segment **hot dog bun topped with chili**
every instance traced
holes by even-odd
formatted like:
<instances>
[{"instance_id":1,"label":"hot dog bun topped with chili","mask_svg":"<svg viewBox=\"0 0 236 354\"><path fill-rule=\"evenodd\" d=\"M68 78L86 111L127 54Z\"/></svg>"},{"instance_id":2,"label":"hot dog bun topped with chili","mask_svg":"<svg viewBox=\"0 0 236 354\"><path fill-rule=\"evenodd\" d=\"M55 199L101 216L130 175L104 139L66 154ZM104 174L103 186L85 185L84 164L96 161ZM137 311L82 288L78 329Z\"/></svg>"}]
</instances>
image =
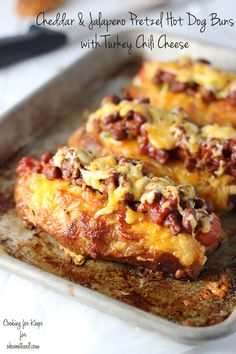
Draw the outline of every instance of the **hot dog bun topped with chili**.
<instances>
[{"instance_id":1,"label":"hot dog bun topped with chili","mask_svg":"<svg viewBox=\"0 0 236 354\"><path fill-rule=\"evenodd\" d=\"M176 278L196 278L206 262L207 254L215 249L222 238L222 233L220 220L212 211L211 205L197 196L193 187L189 185L177 185L167 177L156 176L147 169L141 161L124 157L106 156L98 156L75 147L63 147L58 150L56 154L47 153L43 155L41 161L26 157L21 160L18 167L18 178L15 193L18 212L27 222L45 231L58 240L63 249L75 259L87 258L115 260L133 265L140 265L169 274L174 274Z\"/></svg>"}]
</instances>

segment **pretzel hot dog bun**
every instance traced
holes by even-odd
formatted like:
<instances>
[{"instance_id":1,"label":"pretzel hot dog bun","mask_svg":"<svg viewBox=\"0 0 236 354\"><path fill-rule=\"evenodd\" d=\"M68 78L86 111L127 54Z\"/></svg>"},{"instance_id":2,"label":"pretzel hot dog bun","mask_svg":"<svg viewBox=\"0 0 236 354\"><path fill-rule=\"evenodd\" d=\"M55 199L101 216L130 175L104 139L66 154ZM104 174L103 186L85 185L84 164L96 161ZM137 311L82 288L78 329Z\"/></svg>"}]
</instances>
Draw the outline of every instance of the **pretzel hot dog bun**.
<instances>
[{"instance_id":1,"label":"pretzel hot dog bun","mask_svg":"<svg viewBox=\"0 0 236 354\"><path fill-rule=\"evenodd\" d=\"M108 156L100 157L76 148L65 148L58 149L56 154L44 154L41 161L26 157L21 160L18 167L18 178L15 193L15 197L18 211L24 220L45 231L58 240L59 244L70 253L79 257L114 260L134 265L140 265L167 273L174 274L178 279L187 277L196 278L206 262L207 254L215 249L221 240L222 236L221 224L218 218L204 200L197 197L193 187L186 185L177 185L168 178L157 177L145 168L142 162L121 157Z\"/></svg>"},{"instance_id":2,"label":"pretzel hot dog bun","mask_svg":"<svg viewBox=\"0 0 236 354\"><path fill-rule=\"evenodd\" d=\"M69 145L98 151L105 155L110 153L140 159L158 176L168 176L178 184L190 184L194 186L199 196L211 202L217 212L225 213L234 207L236 191L236 129L229 126L220 127L216 124L200 127L189 120L183 112L168 112L154 107L147 102L119 100L112 97L106 98L99 109L90 115L87 123L72 134L69 140Z\"/></svg>"},{"instance_id":3,"label":"pretzel hot dog bun","mask_svg":"<svg viewBox=\"0 0 236 354\"><path fill-rule=\"evenodd\" d=\"M216 123L220 125L230 124L236 127L236 74L218 69L214 67L206 60L194 60L188 57L181 57L180 59L168 62L152 61L144 62L140 70L134 78L131 84L125 91L126 96L133 99L148 97L152 105L156 107L168 110L172 110L176 108L182 108L194 123L201 125Z\"/></svg>"}]
</instances>

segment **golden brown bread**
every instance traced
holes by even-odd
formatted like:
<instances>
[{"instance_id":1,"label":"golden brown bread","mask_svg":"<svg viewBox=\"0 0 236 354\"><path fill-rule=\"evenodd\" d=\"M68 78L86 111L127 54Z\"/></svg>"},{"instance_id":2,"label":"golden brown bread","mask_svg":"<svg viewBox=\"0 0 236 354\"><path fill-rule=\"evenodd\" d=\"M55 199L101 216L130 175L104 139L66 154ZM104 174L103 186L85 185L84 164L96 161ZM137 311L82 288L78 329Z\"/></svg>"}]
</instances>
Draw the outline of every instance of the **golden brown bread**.
<instances>
[{"instance_id":1,"label":"golden brown bread","mask_svg":"<svg viewBox=\"0 0 236 354\"><path fill-rule=\"evenodd\" d=\"M168 179L155 177L143 168L142 163L121 158L107 157L96 158L78 149L65 148L59 150L56 155L45 155L41 162L30 158L24 158L20 163L18 169L19 176L16 184L15 197L18 211L25 221L42 229L58 240L61 245L74 254L97 259L109 259L147 267L153 269L173 274L178 278L189 277L197 277L206 260L206 253L213 250L220 241L222 234L219 220L208 208L204 201L196 197L193 187L187 186L177 186Z\"/></svg>"}]
</instances>

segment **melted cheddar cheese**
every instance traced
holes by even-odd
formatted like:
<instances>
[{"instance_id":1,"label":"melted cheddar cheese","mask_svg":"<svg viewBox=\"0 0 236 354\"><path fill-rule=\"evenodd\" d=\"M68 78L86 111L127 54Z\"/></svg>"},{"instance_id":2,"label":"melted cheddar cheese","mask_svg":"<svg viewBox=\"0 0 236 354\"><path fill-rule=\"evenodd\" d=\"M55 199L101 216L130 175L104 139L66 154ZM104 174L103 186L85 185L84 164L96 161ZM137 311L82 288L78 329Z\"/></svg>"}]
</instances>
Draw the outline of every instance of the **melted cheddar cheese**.
<instances>
[{"instance_id":1,"label":"melted cheddar cheese","mask_svg":"<svg viewBox=\"0 0 236 354\"><path fill-rule=\"evenodd\" d=\"M206 125L202 127L201 132L202 137L207 138L213 138L221 140L232 139L236 139L236 129L230 126L220 126L216 124L211 124L213 125Z\"/></svg>"},{"instance_id":2,"label":"melted cheddar cheese","mask_svg":"<svg viewBox=\"0 0 236 354\"><path fill-rule=\"evenodd\" d=\"M212 202L217 211L223 213L232 209L233 205L230 201L230 197L236 195L236 186L234 183L234 177L227 174L222 174L218 176L215 176L207 171L203 170L198 170L188 171L182 161L169 161L163 165L145 155L140 154L136 140L117 141L111 138L105 139L98 140L98 147L102 150L103 154L115 154L132 158L136 158L142 160L147 167L156 175L161 176L168 176L177 184L189 184L194 186L199 196ZM83 144L80 135L78 140L76 131L71 137L70 141L73 146L78 145L85 147L87 146Z\"/></svg>"},{"instance_id":3,"label":"melted cheddar cheese","mask_svg":"<svg viewBox=\"0 0 236 354\"><path fill-rule=\"evenodd\" d=\"M236 74L217 69L209 65L187 58L181 58L178 60L169 62L149 61L145 62L126 90L128 96L133 99L138 98L149 98L152 105L170 111L177 108L181 108L185 111L192 122L201 125L216 123L220 125L230 124L236 128L236 106L235 102L236 82ZM159 84L155 84L155 78L159 70L177 75L173 81L186 83L190 88L192 84L193 89L180 91L172 91L171 87L171 83L164 82Z\"/></svg>"},{"instance_id":4,"label":"melted cheddar cheese","mask_svg":"<svg viewBox=\"0 0 236 354\"><path fill-rule=\"evenodd\" d=\"M201 144L213 138L215 138L221 141L228 139L236 139L236 129L230 126L226 126L222 127L216 124L208 125L200 127L188 120L183 112L179 113L170 112L156 108L148 104L142 104L132 100L132 102L124 100L118 104L108 103L103 106L90 116L86 126L87 133L94 133L94 120L101 120L110 115L118 113L122 119L129 111L134 111L141 114L146 117L147 121L143 126L143 129L147 132L149 141L154 148L159 149L172 150L176 148L180 142L183 129L187 136L184 142L191 154L195 154L199 151ZM103 130L100 134L100 138L105 144L109 141L111 141L119 147L120 142L112 138L110 134L105 134Z\"/></svg>"},{"instance_id":5,"label":"melted cheddar cheese","mask_svg":"<svg viewBox=\"0 0 236 354\"><path fill-rule=\"evenodd\" d=\"M53 166L61 168L65 159L72 167L73 175L77 175L78 168L83 179L84 187L88 186L103 194L107 193L107 201L104 207L96 212L95 219L103 215L110 214L119 209L122 202L124 202L127 194L132 195L134 201L139 202L144 205L153 203L157 195L162 195L165 199L162 208L172 209L171 204L173 197L177 202L177 209L181 216L185 212L181 205L181 201L185 203L187 201L190 207L194 207L195 191L193 187L189 185L177 185L167 177L156 177L150 172L144 170L144 166L141 161L122 158L120 160L112 156L95 157L91 153L83 151L78 148L69 148L65 147L59 149L52 159ZM211 215L204 216L204 208L196 208L194 218L196 225L192 219L193 234L198 222L200 222L200 229L205 233L209 231L211 224ZM128 208L126 218L129 224L136 220L136 217L141 218L138 214L134 217L134 215ZM111 181L107 184L103 182L115 175L118 176L118 186ZM208 220L208 228L205 226ZM203 225L203 219L205 220Z\"/></svg>"},{"instance_id":6,"label":"melted cheddar cheese","mask_svg":"<svg viewBox=\"0 0 236 354\"><path fill-rule=\"evenodd\" d=\"M236 74L224 71L206 64L200 61L196 60L192 60L188 57L183 57L178 60L169 62L158 62L160 61L146 62L144 64L144 69L148 76L150 80L154 77L157 70L162 70L176 75L176 81L185 83L190 82L194 82L201 86L205 90L209 90L213 91L218 98L223 98L229 95L232 91L236 90ZM138 87L142 84L138 76L133 83Z\"/></svg>"},{"instance_id":7,"label":"melted cheddar cheese","mask_svg":"<svg viewBox=\"0 0 236 354\"><path fill-rule=\"evenodd\" d=\"M99 201L99 196L90 190L86 190L79 186L72 186L67 182L63 180L48 180L41 174L33 173L28 175L24 175L18 182L16 190L16 200L19 201L23 197L27 217L29 221L42 227L49 232L48 226L50 221L45 222L45 220L53 220L54 225L54 229L63 232L67 225L78 219L79 212L82 210L89 213L89 215L95 215L104 201ZM125 252L129 249L139 247L150 250L154 257L155 252L167 252L177 257L183 266L189 266L193 264L198 264L202 266L206 262L205 251L205 247L196 241L195 237L189 234L183 232L174 237L168 228L155 224L146 215L129 210L127 214L127 221L131 221L129 227L129 232L142 236L139 240L139 242L120 238L120 240L113 241L112 240L107 251L110 255L114 252ZM107 223L111 225L116 225L116 219L111 215L108 219L104 216ZM79 257L79 262L82 262L83 258ZM70 256L74 256L71 252Z\"/></svg>"}]
</instances>

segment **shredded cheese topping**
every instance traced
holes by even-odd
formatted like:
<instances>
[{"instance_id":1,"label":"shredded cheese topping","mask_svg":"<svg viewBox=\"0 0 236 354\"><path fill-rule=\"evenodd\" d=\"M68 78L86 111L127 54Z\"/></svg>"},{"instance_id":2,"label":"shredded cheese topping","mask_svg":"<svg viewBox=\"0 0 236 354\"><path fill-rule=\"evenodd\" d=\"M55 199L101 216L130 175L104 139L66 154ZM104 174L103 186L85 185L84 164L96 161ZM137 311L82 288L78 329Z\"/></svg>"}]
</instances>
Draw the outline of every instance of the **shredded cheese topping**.
<instances>
[{"instance_id":1,"label":"shredded cheese topping","mask_svg":"<svg viewBox=\"0 0 236 354\"><path fill-rule=\"evenodd\" d=\"M223 127L216 124L208 125L200 127L188 120L183 112L175 113L159 109L147 104L140 103L134 100L132 102L124 100L119 103L120 104L108 103L100 108L90 116L86 126L87 131L90 133L94 131L94 120L101 120L110 115L118 113L122 119L129 111L134 111L141 114L146 117L147 122L143 124L143 128L147 133L149 141L154 148L158 149L173 150L180 144L184 133L185 134L184 143L185 145L192 154L196 154L199 150L202 144L211 140L212 139L217 139L221 142L227 139L236 139L236 129L230 126L225 126ZM109 134L104 137L104 131L100 133L100 140L118 143Z\"/></svg>"},{"instance_id":2,"label":"shredded cheese topping","mask_svg":"<svg viewBox=\"0 0 236 354\"><path fill-rule=\"evenodd\" d=\"M154 202L157 195L163 195L166 201L162 208L168 208L171 198L176 198L177 202L177 209L181 216L185 212L181 205L188 203L188 207L194 208L195 191L193 186L187 185L177 185L167 177L157 177L145 169L142 162L134 159L118 158L111 156L97 157L90 152L86 152L76 147L69 148L65 147L58 150L51 161L52 165L62 168L63 162L66 159L73 166L74 174L76 176L79 169L84 184L100 192L107 194L107 202L105 206L96 213L95 217L106 214L110 214L119 208L121 202L125 201L126 194L133 195L133 201L136 201L144 205L146 203L151 204ZM204 202L202 208L195 209L195 215L191 223L194 230L199 220L203 231L208 233L211 223L212 216L206 213ZM126 216L127 223L133 223L138 220L141 220L142 213L134 212L128 208ZM116 177L117 183L111 178ZM204 219L208 220L201 223L200 221ZM209 227L205 227L207 221Z\"/></svg>"},{"instance_id":3,"label":"shredded cheese topping","mask_svg":"<svg viewBox=\"0 0 236 354\"><path fill-rule=\"evenodd\" d=\"M231 93L236 90L236 74L219 69L205 63L197 60L193 60L187 56L182 56L179 60L167 62L151 61L144 64L145 71L150 79L155 75L157 69L172 73L172 74L176 75L176 81L185 83L190 82L194 82L201 86L204 90L208 90L213 91L217 98L226 98ZM139 80L135 80L135 84L140 85Z\"/></svg>"}]
</instances>

